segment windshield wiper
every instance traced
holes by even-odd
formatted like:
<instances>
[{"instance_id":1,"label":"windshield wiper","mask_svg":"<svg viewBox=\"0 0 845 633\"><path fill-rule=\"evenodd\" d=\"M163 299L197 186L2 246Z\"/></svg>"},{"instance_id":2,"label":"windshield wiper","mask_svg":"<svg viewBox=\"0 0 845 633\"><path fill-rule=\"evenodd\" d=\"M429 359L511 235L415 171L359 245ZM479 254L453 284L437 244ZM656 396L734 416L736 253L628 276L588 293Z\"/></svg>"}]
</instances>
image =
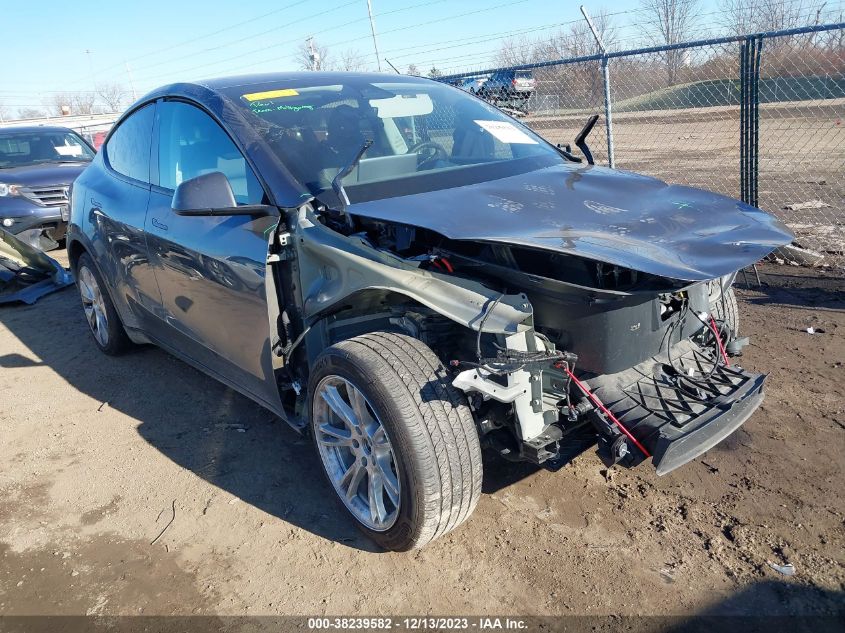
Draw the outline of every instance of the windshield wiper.
<instances>
[{"instance_id":1,"label":"windshield wiper","mask_svg":"<svg viewBox=\"0 0 845 633\"><path fill-rule=\"evenodd\" d=\"M353 169L357 166L363 155L373 144L373 139L367 139L362 145L352 160L338 172L332 182L332 188L338 197L340 205L340 213L345 215L350 201L341 181L352 172Z\"/></svg>"}]
</instances>

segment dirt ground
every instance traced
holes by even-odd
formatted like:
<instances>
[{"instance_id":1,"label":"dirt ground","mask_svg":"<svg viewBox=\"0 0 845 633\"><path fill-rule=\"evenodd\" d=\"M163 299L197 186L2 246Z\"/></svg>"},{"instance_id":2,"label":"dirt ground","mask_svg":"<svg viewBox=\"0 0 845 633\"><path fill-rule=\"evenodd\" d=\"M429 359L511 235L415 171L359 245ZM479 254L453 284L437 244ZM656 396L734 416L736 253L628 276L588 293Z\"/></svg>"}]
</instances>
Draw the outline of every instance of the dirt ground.
<instances>
[{"instance_id":1,"label":"dirt ground","mask_svg":"<svg viewBox=\"0 0 845 633\"><path fill-rule=\"evenodd\" d=\"M741 364L770 374L766 403L739 432L698 460L660 479L647 463L634 470L606 470L591 451L555 474L487 459L483 497L470 522L424 550L405 554L377 552L336 505L308 442L248 400L155 348L143 348L121 358L102 357L90 339L74 288L43 297L35 306L0 307L0 615L41 614L701 614L830 614L845 611L845 366L845 284L841 274L783 266L763 268L763 286L740 290L743 330L753 338ZM767 563L795 565L796 575L787 578ZM809 335L808 325L824 333Z\"/></svg>"}]
</instances>

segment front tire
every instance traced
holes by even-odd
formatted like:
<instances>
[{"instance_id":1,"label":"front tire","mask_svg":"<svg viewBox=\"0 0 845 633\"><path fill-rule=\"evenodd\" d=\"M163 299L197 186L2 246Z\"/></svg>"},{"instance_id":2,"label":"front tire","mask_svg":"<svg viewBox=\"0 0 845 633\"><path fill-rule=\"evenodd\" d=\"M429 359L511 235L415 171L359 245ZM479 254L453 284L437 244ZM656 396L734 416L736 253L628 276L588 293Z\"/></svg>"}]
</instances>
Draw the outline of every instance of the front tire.
<instances>
[{"instance_id":1,"label":"front tire","mask_svg":"<svg viewBox=\"0 0 845 633\"><path fill-rule=\"evenodd\" d=\"M716 287L711 286L710 310L716 320L724 322L729 332L730 338L736 338L739 334L740 321L738 304L733 287L728 288L722 297L717 284Z\"/></svg>"},{"instance_id":2,"label":"front tire","mask_svg":"<svg viewBox=\"0 0 845 633\"><path fill-rule=\"evenodd\" d=\"M405 335L379 331L336 343L318 357L308 382L312 438L325 473L343 506L350 512L360 530L385 549L403 551L422 546L454 529L470 516L480 498L482 474L481 451L473 418L463 393L452 386L448 373L434 353L423 343Z\"/></svg>"}]
</instances>

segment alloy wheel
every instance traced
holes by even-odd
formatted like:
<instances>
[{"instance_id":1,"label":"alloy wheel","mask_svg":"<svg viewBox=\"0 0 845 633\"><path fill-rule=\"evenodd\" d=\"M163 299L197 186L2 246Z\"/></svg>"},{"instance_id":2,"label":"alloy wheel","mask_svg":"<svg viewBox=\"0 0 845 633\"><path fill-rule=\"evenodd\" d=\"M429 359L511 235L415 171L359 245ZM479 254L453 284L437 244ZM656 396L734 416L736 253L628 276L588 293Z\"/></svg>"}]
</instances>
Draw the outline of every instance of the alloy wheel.
<instances>
[{"instance_id":1,"label":"alloy wheel","mask_svg":"<svg viewBox=\"0 0 845 633\"><path fill-rule=\"evenodd\" d=\"M79 289L86 318L93 334L100 346L105 348L109 343L108 320L106 308L102 292L94 275L88 267L84 266L79 269Z\"/></svg>"},{"instance_id":2,"label":"alloy wheel","mask_svg":"<svg viewBox=\"0 0 845 633\"><path fill-rule=\"evenodd\" d=\"M347 379L329 374L318 383L314 399L312 424L319 453L326 471L337 493L350 512L365 526L375 531L386 531L394 524L398 516L401 496L400 481L395 454L386 430L363 393Z\"/></svg>"}]
</instances>

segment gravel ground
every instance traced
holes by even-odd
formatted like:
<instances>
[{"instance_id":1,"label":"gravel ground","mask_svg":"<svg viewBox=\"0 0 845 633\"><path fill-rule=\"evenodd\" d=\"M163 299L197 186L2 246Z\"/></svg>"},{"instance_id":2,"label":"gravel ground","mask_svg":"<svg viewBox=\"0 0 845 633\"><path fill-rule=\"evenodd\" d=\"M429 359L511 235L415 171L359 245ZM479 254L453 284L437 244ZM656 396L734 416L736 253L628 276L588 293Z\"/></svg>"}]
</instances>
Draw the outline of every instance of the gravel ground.
<instances>
[{"instance_id":1,"label":"gravel ground","mask_svg":"<svg viewBox=\"0 0 845 633\"><path fill-rule=\"evenodd\" d=\"M155 348L143 348L119 359L101 356L90 339L74 288L43 297L35 306L0 307L0 614L550 614L841 613L845 607L845 477L843 470L845 387L845 282L837 274L782 266L763 269L764 286L740 291L743 330L753 338L741 364L770 374L766 403L739 432L695 462L659 479L648 464L633 470L606 470L591 451L555 474L487 459L484 494L470 522L422 551L403 554L376 552L335 504L308 442L245 398ZM793 563L797 574L787 578L767 563ZM806 334L807 326L824 329L823 334Z\"/></svg>"}]
</instances>

